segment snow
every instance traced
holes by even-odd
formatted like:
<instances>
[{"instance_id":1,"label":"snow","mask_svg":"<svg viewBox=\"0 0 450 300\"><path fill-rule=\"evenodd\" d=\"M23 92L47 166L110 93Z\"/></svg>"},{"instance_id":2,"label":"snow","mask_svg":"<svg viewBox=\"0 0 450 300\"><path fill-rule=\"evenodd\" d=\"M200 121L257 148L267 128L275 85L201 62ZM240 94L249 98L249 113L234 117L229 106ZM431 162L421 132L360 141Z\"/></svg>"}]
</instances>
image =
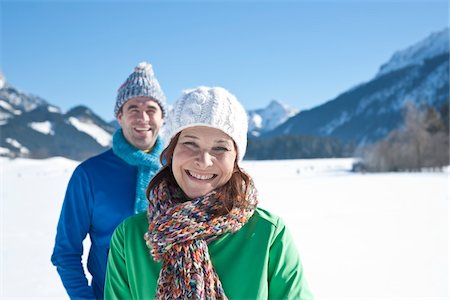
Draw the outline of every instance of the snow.
<instances>
[{"instance_id":1,"label":"snow","mask_svg":"<svg viewBox=\"0 0 450 300\"><path fill-rule=\"evenodd\" d=\"M357 174L349 172L353 159L315 159L311 160L243 161L243 166L253 177L260 194L260 206L270 210L283 218L294 237L304 265L307 278L317 299L359 300L379 299L426 300L449 299L449 170L442 172ZM68 299L55 269L50 261L58 219L66 186L72 172L78 162L60 158L41 160L20 159L12 160L1 158L1 223L0 298Z\"/></svg>"},{"instance_id":2,"label":"snow","mask_svg":"<svg viewBox=\"0 0 450 300\"><path fill-rule=\"evenodd\" d=\"M419 42L411 46L404 50L396 52L389 61L381 67L376 77L379 77L390 72L401 69L406 66L415 64L418 65L422 64L424 60L449 52L449 27L439 32L436 32Z\"/></svg>"},{"instance_id":3,"label":"snow","mask_svg":"<svg viewBox=\"0 0 450 300\"><path fill-rule=\"evenodd\" d=\"M443 98L449 96L442 95L442 90L448 89L448 81L449 65L448 61L444 64L442 64L426 77L426 79L421 82L414 89L409 91L404 97L406 99L417 99L418 104L421 103L425 103L432 106L436 102ZM399 103L399 104L404 106L404 103Z\"/></svg>"},{"instance_id":4,"label":"snow","mask_svg":"<svg viewBox=\"0 0 450 300\"><path fill-rule=\"evenodd\" d=\"M78 119L74 117L70 117L69 122L80 131L84 132L91 136L100 144L105 147L111 145L112 141L112 135L100 127L93 123L88 123L82 122Z\"/></svg>"},{"instance_id":5,"label":"snow","mask_svg":"<svg viewBox=\"0 0 450 300\"><path fill-rule=\"evenodd\" d=\"M0 72L0 89L2 89L6 84L6 80L3 74L3 73Z\"/></svg>"},{"instance_id":6,"label":"snow","mask_svg":"<svg viewBox=\"0 0 450 300\"><path fill-rule=\"evenodd\" d=\"M54 132L52 128L52 123L49 121L46 121L42 122L35 122L29 123L29 126L33 129L44 134L49 135L54 135Z\"/></svg>"},{"instance_id":7,"label":"snow","mask_svg":"<svg viewBox=\"0 0 450 300\"><path fill-rule=\"evenodd\" d=\"M325 135L329 135L337 128L341 126L347 122L351 119L351 117L347 111L343 111L339 116L327 123L326 124L326 125L319 129L319 132L323 133Z\"/></svg>"},{"instance_id":8,"label":"snow","mask_svg":"<svg viewBox=\"0 0 450 300\"><path fill-rule=\"evenodd\" d=\"M0 155L6 155L10 153L11 152L10 149L2 147L0 147Z\"/></svg>"},{"instance_id":9,"label":"snow","mask_svg":"<svg viewBox=\"0 0 450 300\"><path fill-rule=\"evenodd\" d=\"M249 131L252 135L257 136L262 132L269 131L273 129L287 120L298 113L298 110L290 107L276 100L272 100L267 107L261 109L251 110L247 112L249 117L248 123Z\"/></svg>"},{"instance_id":10,"label":"snow","mask_svg":"<svg viewBox=\"0 0 450 300\"><path fill-rule=\"evenodd\" d=\"M28 154L30 150L20 144L17 140L10 138L6 138L6 142L16 148L20 150L20 152L24 154Z\"/></svg>"},{"instance_id":11,"label":"snow","mask_svg":"<svg viewBox=\"0 0 450 300\"><path fill-rule=\"evenodd\" d=\"M22 112L19 110L14 109L12 105L4 100L0 100L0 107L16 115L20 115Z\"/></svg>"},{"instance_id":12,"label":"snow","mask_svg":"<svg viewBox=\"0 0 450 300\"><path fill-rule=\"evenodd\" d=\"M59 113L61 112L59 108L54 106L48 106L48 111L52 113Z\"/></svg>"},{"instance_id":13,"label":"snow","mask_svg":"<svg viewBox=\"0 0 450 300\"><path fill-rule=\"evenodd\" d=\"M262 128L263 120L261 116L261 115L254 113L256 114L251 115L249 119L249 123L252 124L253 128L251 129L258 129L258 130Z\"/></svg>"}]
</instances>

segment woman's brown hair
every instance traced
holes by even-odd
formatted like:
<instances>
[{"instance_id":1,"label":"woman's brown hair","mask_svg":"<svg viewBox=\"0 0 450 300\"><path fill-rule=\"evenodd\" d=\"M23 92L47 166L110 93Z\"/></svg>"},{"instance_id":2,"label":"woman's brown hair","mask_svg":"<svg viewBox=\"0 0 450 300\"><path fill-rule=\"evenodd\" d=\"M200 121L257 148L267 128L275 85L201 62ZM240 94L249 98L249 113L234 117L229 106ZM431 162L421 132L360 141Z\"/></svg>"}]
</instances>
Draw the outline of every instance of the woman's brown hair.
<instances>
[{"instance_id":1,"label":"woman's brown hair","mask_svg":"<svg viewBox=\"0 0 450 300\"><path fill-rule=\"evenodd\" d=\"M226 197L220 197L223 201L223 206L224 210L220 214L225 214L234 207L248 207L254 205L247 200L247 195L250 191L248 190L251 180L249 176L239 167L236 159L234 163L234 171L228 182L221 187L217 189L217 192ZM154 187L158 185L162 180L166 180L170 184L177 184L172 172L172 162L173 154L179 138L180 134L179 132L172 139L168 146L162 151L160 158L163 168L153 177L148 186L146 193L147 199L150 199L150 194ZM236 145L233 146L237 149Z\"/></svg>"}]
</instances>

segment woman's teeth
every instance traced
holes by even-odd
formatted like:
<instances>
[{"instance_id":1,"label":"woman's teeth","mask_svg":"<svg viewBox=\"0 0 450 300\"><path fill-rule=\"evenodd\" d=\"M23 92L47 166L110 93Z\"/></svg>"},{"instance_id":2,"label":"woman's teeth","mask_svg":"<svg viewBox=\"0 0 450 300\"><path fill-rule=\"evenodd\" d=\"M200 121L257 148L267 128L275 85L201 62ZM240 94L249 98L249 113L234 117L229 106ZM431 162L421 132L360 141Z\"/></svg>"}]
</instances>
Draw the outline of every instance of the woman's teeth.
<instances>
[{"instance_id":1,"label":"woman's teeth","mask_svg":"<svg viewBox=\"0 0 450 300\"><path fill-rule=\"evenodd\" d=\"M215 176L214 174L206 175L197 174L190 171L187 171L189 175L197 179L202 180L206 180L211 179Z\"/></svg>"}]
</instances>

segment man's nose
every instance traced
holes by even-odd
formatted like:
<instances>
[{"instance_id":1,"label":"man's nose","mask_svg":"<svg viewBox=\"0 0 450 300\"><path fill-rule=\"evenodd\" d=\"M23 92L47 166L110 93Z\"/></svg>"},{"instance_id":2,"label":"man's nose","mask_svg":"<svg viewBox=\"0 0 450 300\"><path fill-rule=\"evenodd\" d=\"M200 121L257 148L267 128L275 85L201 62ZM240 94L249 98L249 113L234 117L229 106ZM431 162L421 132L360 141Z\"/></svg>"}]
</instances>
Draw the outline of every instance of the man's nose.
<instances>
[{"instance_id":1,"label":"man's nose","mask_svg":"<svg viewBox=\"0 0 450 300\"><path fill-rule=\"evenodd\" d=\"M138 118L140 120L144 121L144 122L149 120L149 117L146 111L143 111L139 113Z\"/></svg>"}]
</instances>

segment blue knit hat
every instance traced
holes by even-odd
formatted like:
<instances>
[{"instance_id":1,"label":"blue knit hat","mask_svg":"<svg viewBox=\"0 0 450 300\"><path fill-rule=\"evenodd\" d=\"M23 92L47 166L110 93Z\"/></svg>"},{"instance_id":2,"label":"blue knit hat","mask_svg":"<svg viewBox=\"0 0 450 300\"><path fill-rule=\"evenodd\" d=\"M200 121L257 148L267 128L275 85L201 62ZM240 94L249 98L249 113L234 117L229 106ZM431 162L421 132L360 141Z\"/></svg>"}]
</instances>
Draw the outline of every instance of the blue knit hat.
<instances>
[{"instance_id":1,"label":"blue knit hat","mask_svg":"<svg viewBox=\"0 0 450 300\"><path fill-rule=\"evenodd\" d=\"M166 98L156 78L151 64L145 62L141 62L135 67L134 71L120 87L119 86L114 112L116 117L120 109L127 101L135 97L148 97L157 102L162 110L163 118L166 114Z\"/></svg>"}]
</instances>

